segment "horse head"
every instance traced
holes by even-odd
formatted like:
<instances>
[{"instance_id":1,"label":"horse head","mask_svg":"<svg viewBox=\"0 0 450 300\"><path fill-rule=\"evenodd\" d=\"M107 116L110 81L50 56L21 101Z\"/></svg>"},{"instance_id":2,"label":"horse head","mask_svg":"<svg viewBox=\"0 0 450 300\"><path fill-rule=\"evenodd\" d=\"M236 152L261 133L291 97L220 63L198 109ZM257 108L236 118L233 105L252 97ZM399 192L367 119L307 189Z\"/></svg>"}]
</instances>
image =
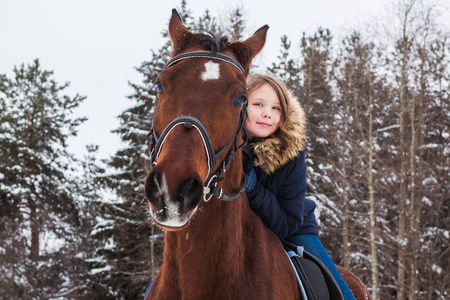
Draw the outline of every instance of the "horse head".
<instances>
[{"instance_id":1,"label":"horse head","mask_svg":"<svg viewBox=\"0 0 450 300\"><path fill-rule=\"evenodd\" d=\"M225 194L231 192L238 196L243 190L242 170L238 169L234 174L227 173L228 185L220 181L234 155L242 144L244 135L242 130L247 102L247 92L245 78L251 65L251 61L260 51L264 45L268 26L262 27L246 40L229 42L226 37L219 38L208 34L193 33L186 29L177 12L173 9L169 27L169 33L173 48L172 58L161 72L155 84L158 94L158 101L153 120L152 137L156 144L153 148L152 156L153 164L145 183L145 193L150 205L150 213L157 225L164 229L173 231L182 229L188 224L197 210L202 200L208 201L212 195L227 200Z\"/></svg>"}]
</instances>

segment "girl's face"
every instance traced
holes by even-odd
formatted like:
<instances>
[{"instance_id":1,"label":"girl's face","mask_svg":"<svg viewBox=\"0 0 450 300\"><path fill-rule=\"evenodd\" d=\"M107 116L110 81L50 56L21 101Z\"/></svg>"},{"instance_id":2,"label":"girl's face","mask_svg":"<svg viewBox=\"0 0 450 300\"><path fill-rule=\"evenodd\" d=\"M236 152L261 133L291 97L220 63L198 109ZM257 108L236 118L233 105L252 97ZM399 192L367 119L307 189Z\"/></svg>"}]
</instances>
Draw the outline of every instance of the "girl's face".
<instances>
[{"instance_id":1,"label":"girl's face","mask_svg":"<svg viewBox=\"0 0 450 300\"><path fill-rule=\"evenodd\" d=\"M248 117L245 124L245 127L247 131L249 140L256 138L264 138L274 133L278 129L281 116L281 106L276 91L267 83L250 93L248 99L249 102L248 107Z\"/></svg>"}]
</instances>

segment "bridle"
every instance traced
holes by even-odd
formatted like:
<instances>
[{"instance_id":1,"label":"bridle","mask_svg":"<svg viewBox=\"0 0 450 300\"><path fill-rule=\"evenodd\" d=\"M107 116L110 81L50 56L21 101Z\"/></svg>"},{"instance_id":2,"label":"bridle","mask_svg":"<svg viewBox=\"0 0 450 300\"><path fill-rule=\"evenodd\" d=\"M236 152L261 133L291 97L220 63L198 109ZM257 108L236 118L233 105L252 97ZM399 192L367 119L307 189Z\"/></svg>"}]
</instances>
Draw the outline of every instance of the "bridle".
<instances>
[{"instance_id":1,"label":"bridle","mask_svg":"<svg viewBox=\"0 0 450 300\"><path fill-rule=\"evenodd\" d=\"M217 187L217 183L225 179L223 176L235 154L247 142L247 133L244 127L247 105L247 101L242 102L242 108L235 133L225 147L215 153L209 134L201 121L194 117L190 116L181 116L176 118L168 124L159 138L154 130L153 121L151 130L149 134L151 151L150 158L152 167L156 165L157 160L163 145L167 137L177 125L182 125L187 129L195 128L199 133L203 141L207 157L209 170L205 180L205 184L203 194L203 199L206 203L214 196L225 201L231 201L238 197L244 192L245 186L245 176L244 176L239 189L230 195L226 195L222 189ZM181 54L174 57L165 65L164 70L185 59L198 58L207 58L213 60L217 60L228 63L236 68L246 77L245 71L239 62L228 56L219 53L204 51L196 51ZM213 174L214 168L219 158L231 146L225 158ZM242 130L244 133L244 140L242 144L238 146L238 139ZM207 197L208 193L211 196Z\"/></svg>"}]
</instances>

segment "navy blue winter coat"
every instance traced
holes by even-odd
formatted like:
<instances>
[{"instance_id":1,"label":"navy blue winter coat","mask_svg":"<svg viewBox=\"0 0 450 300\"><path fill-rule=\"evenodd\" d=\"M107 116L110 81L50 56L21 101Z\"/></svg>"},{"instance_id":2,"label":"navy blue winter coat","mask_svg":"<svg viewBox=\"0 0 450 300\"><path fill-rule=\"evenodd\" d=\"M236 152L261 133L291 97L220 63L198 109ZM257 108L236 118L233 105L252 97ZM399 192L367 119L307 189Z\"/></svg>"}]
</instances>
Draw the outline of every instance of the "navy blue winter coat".
<instances>
[{"instance_id":1,"label":"navy blue winter coat","mask_svg":"<svg viewBox=\"0 0 450 300\"><path fill-rule=\"evenodd\" d=\"M290 236L306 234L318 234L314 212L316 206L314 201L309 199L305 198L306 188L306 179L305 156L303 150L298 156L270 175L264 172L261 167L255 167L255 171L258 180L253 190L247 194L251 207L269 228L281 238L285 238Z\"/></svg>"},{"instance_id":2,"label":"navy blue winter coat","mask_svg":"<svg viewBox=\"0 0 450 300\"><path fill-rule=\"evenodd\" d=\"M292 134L293 140L286 141L277 136L277 132L272 136L262 140L253 141L248 146L253 150L253 163L257 177L257 182L253 190L247 193L251 207L261 218L265 224L281 238L285 238L293 235L318 234L314 212L316 206L314 201L305 198L306 188L306 174L304 149L307 139L305 113L296 99L290 95L289 100L290 113L284 126L285 130Z\"/></svg>"}]
</instances>

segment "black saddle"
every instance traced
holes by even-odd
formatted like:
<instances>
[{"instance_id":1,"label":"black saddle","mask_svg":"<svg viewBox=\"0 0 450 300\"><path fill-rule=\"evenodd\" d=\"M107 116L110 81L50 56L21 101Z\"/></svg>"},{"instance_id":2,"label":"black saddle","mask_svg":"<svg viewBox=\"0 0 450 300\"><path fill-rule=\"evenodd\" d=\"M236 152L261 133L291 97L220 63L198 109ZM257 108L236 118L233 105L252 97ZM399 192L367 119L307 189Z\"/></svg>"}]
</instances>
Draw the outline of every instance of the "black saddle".
<instances>
[{"instance_id":1,"label":"black saddle","mask_svg":"<svg viewBox=\"0 0 450 300\"><path fill-rule=\"evenodd\" d=\"M291 262L296 272L301 283L299 283L302 294L306 294L307 300L343 300L344 298L342 293L336 281L326 266L316 257L301 247L287 242L281 239L283 245L291 260Z\"/></svg>"}]
</instances>

